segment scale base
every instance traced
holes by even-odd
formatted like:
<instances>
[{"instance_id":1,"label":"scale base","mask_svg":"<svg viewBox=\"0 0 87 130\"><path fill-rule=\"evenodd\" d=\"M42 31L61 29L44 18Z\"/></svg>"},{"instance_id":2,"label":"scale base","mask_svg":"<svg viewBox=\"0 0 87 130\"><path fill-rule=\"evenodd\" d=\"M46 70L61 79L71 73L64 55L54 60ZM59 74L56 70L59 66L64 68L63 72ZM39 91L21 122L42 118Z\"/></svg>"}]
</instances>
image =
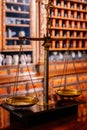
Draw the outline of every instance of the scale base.
<instances>
[{"instance_id":1,"label":"scale base","mask_svg":"<svg viewBox=\"0 0 87 130\"><path fill-rule=\"evenodd\" d=\"M23 108L14 108L11 106L4 104L1 106L10 112L10 117L12 123L14 120L24 125L24 127L30 127L35 125L38 124L38 125L44 122L50 121L64 117L66 117L70 115L70 116L76 114L78 111L78 105L84 103L81 101L69 100L63 101L65 100L61 101L61 100L59 101L54 105L55 104L51 105L47 106L49 105L44 106L38 105L38 104L31 107Z\"/></svg>"},{"instance_id":2,"label":"scale base","mask_svg":"<svg viewBox=\"0 0 87 130\"><path fill-rule=\"evenodd\" d=\"M36 104L42 106L46 106L55 105L55 102L51 100L49 100L48 103L42 102L44 101L40 101Z\"/></svg>"}]
</instances>

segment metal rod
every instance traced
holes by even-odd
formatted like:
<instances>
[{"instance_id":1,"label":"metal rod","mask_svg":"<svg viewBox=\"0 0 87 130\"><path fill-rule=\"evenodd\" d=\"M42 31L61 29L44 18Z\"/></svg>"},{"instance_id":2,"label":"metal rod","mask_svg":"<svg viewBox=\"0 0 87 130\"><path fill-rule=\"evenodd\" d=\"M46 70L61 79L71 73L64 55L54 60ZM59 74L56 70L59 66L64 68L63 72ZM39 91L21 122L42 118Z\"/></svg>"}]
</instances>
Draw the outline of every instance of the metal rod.
<instances>
[{"instance_id":1,"label":"metal rod","mask_svg":"<svg viewBox=\"0 0 87 130\"><path fill-rule=\"evenodd\" d=\"M44 38L33 38L27 37L23 36L25 37L19 37L20 40L29 40L40 41L44 41Z\"/></svg>"},{"instance_id":2,"label":"metal rod","mask_svg":"<svg viewBox=\"0 0 87 130\"><path fill-rule=\"evenodd\" d=\"M44 105L48 105L48 95L49 91L48 88L49 90L49 85L48 81L49 77L49 57L48 59L49 55L49 47L44 47L44 83L43 90L44 88L43 95Z\"/></svg>"},{"instance_id":3,"label":"metal rod","mask_svg":"<svg viewBox=\"0 0 87 130\"><path fill-rule=\"evenodd\" d=\"M31 39L31 37L27 37L23 36L24 37L19 37L20 40L27 40L40 41L46 41L44 40L48 38L46 37L40 38L36 38L32 37ZM61 40L65 40L65 39L69 40L70 38L67 37L63 38L64 37L57 38L59 37L55 38L49 37L50 41L52 40L56 41Z\"/></svg>"}]
</instances>

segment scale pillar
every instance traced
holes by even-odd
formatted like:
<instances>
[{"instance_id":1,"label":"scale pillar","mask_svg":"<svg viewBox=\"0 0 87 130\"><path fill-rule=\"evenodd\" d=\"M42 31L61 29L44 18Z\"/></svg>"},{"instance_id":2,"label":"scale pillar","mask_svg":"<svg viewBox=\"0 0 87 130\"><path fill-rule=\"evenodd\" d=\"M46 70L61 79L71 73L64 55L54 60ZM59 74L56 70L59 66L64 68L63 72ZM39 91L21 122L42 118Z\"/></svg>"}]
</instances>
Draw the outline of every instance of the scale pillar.
<instances>
[{"instance_id":1,"label":"scale pillar","mask_svg":"<svg viewBox=\"0 0 87 130\"><path fill-rule=\"evenodd\" d=\"M43 101L44 105L48 105L48 101L49 89L49 81L48 83L49 77L49 52L50 42L48 39L45 43L44 41L44 81L43 94Z\"/></svg>"}]
</instances>

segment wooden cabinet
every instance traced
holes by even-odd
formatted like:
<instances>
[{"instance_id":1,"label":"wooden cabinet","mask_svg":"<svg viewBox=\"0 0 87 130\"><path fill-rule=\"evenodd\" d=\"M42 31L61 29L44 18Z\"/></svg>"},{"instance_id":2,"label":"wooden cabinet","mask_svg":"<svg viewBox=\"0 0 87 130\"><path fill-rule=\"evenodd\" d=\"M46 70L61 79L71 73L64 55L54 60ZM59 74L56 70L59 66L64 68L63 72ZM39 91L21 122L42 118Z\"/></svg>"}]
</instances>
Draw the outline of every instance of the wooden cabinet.
<instances>
[{"instance_id":1,"label":"wooden cabinet","mask_svg":"<svg viewBox=\"0 0 87 130\"><path fill-rule=\"evenodd\" d=\"M37 24L36 19L36 4L35 0L29 1L31 0L0 0L0 53L2 53L4 55L5 59L7 55L11 55L12 57L16 54L19 54L20 49L21 50L21 54L23 54L23 51L26 55L30 55L31 57L31 62L35 63L37 60L37 42L35 41L25 40L21 40L19 39L19 35L24 35L28 37L36 37L37 35L36 31L38 32ZM6 65L6 62L5 64L1 63L3 64L1 65Z\"/></svg>"},{"instance_id":2,"label":"wooden cabinet","mask_svg":"<svg viewBox=\"0 0 87 130\"><path fill-rule=\"evenodd\" d=\"M58 38L58 41L52 41L52 43L50 49L51 50L67 50L68 46L69 43L69 50L87 50L87 30L86 32L87 26L87 2L84 0L83 1L81 0L78 1L74 0L60 0L62 1L56 0L52 0L52 2L54 5L54 6L50 8L50 12L52 21L51 31L52 37L56 39L57 40Z\"/></svg>"},{"instance_id":3,"label":"wooden cabinet","mask_svg":"<svg viewBox=\"0 0 87 130\"><path fill-rule=\"evenodd\" d=\"M57 57L58 57L56 61L60 61L62 59L59 57L65 57L65 54L68 49L69 51L69 56L70 56L75 53L75 58L71 57L74 59L80 59L78 55L79 51L80 52L84 60L84 54L86 54L87 52L87 30L86 32L87 26L87 1L85 0L78 0L80 1L72 0L55 0L51 0L50 12L50 16L48 18L48 23L49 23L48 27L50 31L49 31L51 34L51 38L55 39L56 40L52 40L51 43L49 50L49 52L51 56L54 54L52 54L55 50L57 53ZM44 4L40 4L40 37L43 37L45 33L44 31L46 31L46 10L43 5ZM40 58L39 58L42 63L44 59L44 52L41 41L40 43L41 43L39 47L40 47ZM52 62L54 61L52 60L51 60ZM61 55L63 56L60 56Z\"/></svg>"},{"instance_id":4,"label":"wooden cabinet","mask_svg":"<svg viewBox=\"0 0 87 130\"><path fill-rule=\"evenodd\" d=\"M23 41L19 40L19 35L31 36L30 35L30 4L28 0L17 0L13 1L9 0L5 0L4 2L3 0L3 22L4 20L3 27L3 49L6 50L12 51L17 50L15 51L19 50L20 44L24 45L23 46L23 49L26 50L32 50L32 46L29 40L25 40Z\"/></svg>"}]
</instances>

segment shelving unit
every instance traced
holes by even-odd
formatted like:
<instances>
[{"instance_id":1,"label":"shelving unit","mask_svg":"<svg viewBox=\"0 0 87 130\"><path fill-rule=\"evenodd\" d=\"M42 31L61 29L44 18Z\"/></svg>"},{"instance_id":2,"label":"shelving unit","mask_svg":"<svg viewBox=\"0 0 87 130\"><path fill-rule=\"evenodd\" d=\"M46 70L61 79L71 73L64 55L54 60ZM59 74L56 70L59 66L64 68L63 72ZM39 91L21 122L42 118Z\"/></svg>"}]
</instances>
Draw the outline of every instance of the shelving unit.
<instances>
[{"instance_id":1,"label":"shelving unit","mask_svg":"<svg viewBox=\"0 0 87 130\"><path fill-rule=\"evenodd\" d=\"M19 34L22 32L23 35L30 37L36 37L36 22L37 21L33 22L36 17L36 7L35 0L30 1L28 0L2 0L4 1L0 1L1 8L0 9L0 53L4 56L3 60L2 65L8 65L5 61L6 61L6 57L9 55L11 58L12 59L15 55L19 55L20 48L20 44L22 44L21 54L23 54L23 52L26 56L30 55L29 56L31 59L30 63L35 63L37 58L36 55L37 50L36 45L36 41L24 40L20 40L19 38ZM12 64L9 65L15 65L14 64L12 60Z\"/></svg>"},{"instance_id":2,"label":"shelving unit","mask_svg":"<svg viewBox=\"0 0 87 130\"><path fill-rule=\"evenodd\" d=\"M3 40L3 49L6 50L12 51L15 50L15 51L19 50L21 42L22 42L24 50L28 50L28 49L32 50L32 45L31 45L29 40L24 41L20 41L18 37L21 30L26 36L30 36L30 8L29 1L27 0L24 1L20 0L18 0L13 1L9 0L5 1L7 0L3 1L3 22L4 20L3 29L3 33L4 31L3 35L4 39Z\"/></svg>"},{"instance_id":3,"label":"shelving unit","mask_svg":"<svg viewBox=\"0 0 87 130\"><path fill-rule=\"evenodd\" d=\"M51 27L51 33L53 38L58 39L58 41L52 41L51 48L50 46L50 51L57 50L67 50L68 46L68 42L70 44L69 49L72 50L87 50L87 19L87 2L84 0L83 1L81 0L78 1L74 0L60 0L62 1L56 0L52 0L53 5L54 5L50 10L52 24Z\"/></svg>"}]
</instances>

